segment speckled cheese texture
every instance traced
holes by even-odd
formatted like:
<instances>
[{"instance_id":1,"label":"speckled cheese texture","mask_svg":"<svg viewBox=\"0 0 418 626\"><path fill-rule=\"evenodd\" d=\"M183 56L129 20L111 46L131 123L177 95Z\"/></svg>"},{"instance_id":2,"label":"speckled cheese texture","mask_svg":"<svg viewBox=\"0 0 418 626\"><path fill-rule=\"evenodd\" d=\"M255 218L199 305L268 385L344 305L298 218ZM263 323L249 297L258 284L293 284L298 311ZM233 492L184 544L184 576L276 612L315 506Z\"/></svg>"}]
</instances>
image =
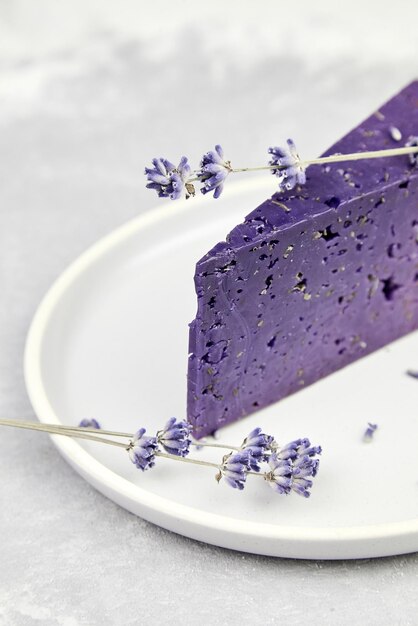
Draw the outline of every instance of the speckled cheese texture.
<instances>
[{"instance_id":1,"label":"speckled cheese texture","mask_svg":"<svg viewBox=\"0 0 418 626\"><path fill-rule=\"evenodd\" d=\"M307 183L303 188L276 194L260 206L197 263L195 277L198 307L197 316L190 325L188 377L188 418L197 437L209 434L223 426L289 395L418 328L418 168L412 165L406 155L388 158L357 161L310 167L307 171ZM399 147L411 136L418 136L418 81L415 81L330 148L325 154L354 152Z\"/></svg>"}]
</instances>

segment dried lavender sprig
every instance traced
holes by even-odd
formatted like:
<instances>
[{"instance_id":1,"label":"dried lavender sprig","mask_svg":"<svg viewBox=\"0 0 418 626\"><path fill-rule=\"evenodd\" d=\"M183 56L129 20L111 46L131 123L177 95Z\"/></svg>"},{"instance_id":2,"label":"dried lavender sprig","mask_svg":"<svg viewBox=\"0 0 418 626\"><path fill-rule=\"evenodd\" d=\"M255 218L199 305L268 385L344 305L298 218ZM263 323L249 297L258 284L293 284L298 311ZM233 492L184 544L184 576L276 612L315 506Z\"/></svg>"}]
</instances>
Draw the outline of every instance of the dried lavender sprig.
<instances>
[{"instance_id":1,"label":"dried lavender sprig","mask_svg":"<svg viewBox=\"0 0 418 626\"><path fill-rule=\"evenodd\" d=\"M0 425L15 427L25 429L41 431L52 434L60 434L77 438L86 438L84 435L90 435L89 438L97 441L97 435L98 429L85 427L55 424L39 423L35 422L9 419L0 419ZM199 440L191 440L190 444L197 447L206 447L222 449L232 451L241 451L247 442L254 443L251 438L257 430L259 436L262 429L255 429L244 439L242 446L235 446L219 443L210 443ZM110 436L124 438L132 440L136 433L108 430L100 428L100 435ZM286 450L288 446L301 441L297 440L286 446L280 446L271 436L263 435L262 436L271 438L271 451ZM125 444L106 439L103 441L126 448L130 443ZM157 435L162 431L158 431Z\"/></svg>"},{"instance_id":2,"label":"dried lavender sprig","mask_svg":"<svg viewBox=\"0 0 418 626\"><path fill-rule=\"evenodd\" d=\"M93 433L97 434L98 430L94 428L53 424L48 424L32 422L26 422L19 420L14 420L0 419L0 425L3 425L34 430L41 430L48 433L55 434L61 434L68 433L67 436L72 436L79 439L78 435ZM191 445L198 447L218 448L233 451L240 451L242 447L219 443L215 443L198 440L191 440ZM131 439L134 437L134 433L109 430L100 428L100 435L103 435Z\"/></svg>"},{"instance_id":3,"label":"dried lavender sprig","mask_svg":"<svg viewBox=\"0 0 418 626\"><path fill-rule=\"evenodd\" d=\"M280 448L271 436L263 434L260 428L255 428L245 439L238 451L231 451L223 457L220 464L196 459L185 458L177 447L173 448L174 454L161 451L157 446L162 445L163 434L171 433L167 450L174 443L182 442L189 432L189 424L183 432L185 422L178 422L172 417L164 429L155 436L146 436L144 427L140 429L125 443L90 434L92 431L97 433L97 428L79 427L68 427L60 425L44 424L14 420L0 419L0 425L16 427L83 439L124 448L137 468L146 471L154 466L156 456L209 467L217 468L218 472L215 477L218 482L223 478L231 487L243 490L247 475L262 476L277 493L289 494L292 490L300 495L308 497L312 482L308 477L315 477L320 460L311 458L322 451L319 447L312 447L308 439L299 439ZM260 475L260 462L268 460L271 470ZM113 433L122 438L128 435L114 431L103 431L103 433ZM221 444L212 444L218 448ZM285 457L280 459L280 454Z\"/></svg>"},{"instance_id":4,"label":"dried lavender sprig","mask_svg":"<svg viewBox=\"0 0 418 626\"><path fill-rule=\"evenodd\" d=\"M354 153L340 154L340 153L323 157L319 157L315 159L304 160L300 160L301 165L305 168L311 165L318 165L348 161L353 161L367 159L382 158L394 156L410 155L418 153L418 146L406 146L406 147ZM284 170L287 166L279 166L275 164L252 167L232 168L228 171L231 173L245 173L243 172L274 170L280 169ZM193 182L199 180L199 178L192 178ZM199 173L199 170L194 170L195 174Z\"/></svg>"},{"instance_id":5,"label":"dried lavender sprig","mask_svg":"<svg viewBox=\"0 0 418 626\"><path fill-rule=\"evenodd\" d=\"M35 422L9 419L0 419L0 425L15 427L25 429L41 431L52 434L61 434L67 436L71 436L75 438L84 438L83 434L96 434L90 438L97 441L97 435L98 429L85 427L55 424L39 423ZM243 449L242 445L236 446L219 443L210 443L199 440L191 440L190 445L201 447L215 448L233 451L239 451ZM108 430L100 428L100 435L126 438L130 440L134 437L135 433ZM124 444L105 439L104 441L122 447L127 447L128 444ZM274 441L274 451L281 447ZM254 431L247 436L248 439Z\"/></svg>"},{"instance_id":6,"label":"dried lavender sprig","mask_svg":"<svg viewBox=\"0 0 418 626\"><path fill-rule=\"evenodd\" d=\"M38 423L19 420L6 419L0 418L0 426L8 426L17 428L43 432L50 434L54 434L104 443L128 449L130 443L126 443L87 434L93 432L97 432L97 429L49 424ZM167 458L204 465L208 465L212 467L219 468L218 464L206 462L198 460L187 459L174 455L158 451L154 455ZM100 429L100 433L104 435L110 435L132 439L135 434L104 430Z\"/></svg>"},{"instance_id":7,"label":"dried lavender sprig","mask_svg":"<svg viewBox=\"0 0 418 626\"><path fill-rule=\"evenodd\" d=\"M301 160L298 154L293 140L288 139L286 148L276 147L269 148L272 159L268 165L253 167L234 168L229 160L225 160L222 147L217 144L214 151L210 151L203 156L200 165L200 169L192 171L186 157L182 157L180 164L176 167L165 158L153 159L154 168L146 168L145 172L149 183L147 187L155 189L160 197L180 198L185 190L186 199L195 193L193 182L200 182L203 186L200 192L205 193L213 192L213 197L217 198L221 195L226 178L232 173L269 170L273 174L278 177L280 190L290 190L297 185L303 185L306 181L305 172L308 166L359 160L390 157L394 156L409 155L410 164L414 166L418 165L418 137L410 137L404 147L374 151L369 151L346 154L336 154L309 160Z\"/></svg>"},{"instance_id":8,"label":"dried lavender sprig","mask_svg":"<svg viewBox=\"0 0 418 626\"><path fill-rule=\"evenodd\" d=\"M311 165L321 165L331 163L335 163L347 161L353 161L367 159L382 158L394 156L410 155L418 153L418 146L408 146L401 148L387 149L375 151L360 152L356 153L338 154L331 155L324 157L319 157L315 159L303 160L298 161L304 169ZM286 170L288 166L275 164L254 167L236 168L232 168L231 173L268 170L272 171L279 170Z\"/></svg>"},{"instance_id":9,"label":"dried lavender sprig","mask_svg":"<svg viewBox=\"0 0 418 626\"><path fill-rule=\"evenodd\" d=\"M97 429L90 429L79 427L65 427L60 425L46 424L39 424L31 422L27 422L16 420L0 419L0 425L8 426L53 434L103 443L118 447L122 447L126 450L130 449L128 444L96 436L92 436L82 431L97 431ZM156 450L154 454L159 457L175 460L198 465L212 467L219 470L219 464L196 459L186 458L166 453ZM117 436L132 438L135 435L110 431L103 431L103 435L112 433Z\"/></svg>"}]
</instances>

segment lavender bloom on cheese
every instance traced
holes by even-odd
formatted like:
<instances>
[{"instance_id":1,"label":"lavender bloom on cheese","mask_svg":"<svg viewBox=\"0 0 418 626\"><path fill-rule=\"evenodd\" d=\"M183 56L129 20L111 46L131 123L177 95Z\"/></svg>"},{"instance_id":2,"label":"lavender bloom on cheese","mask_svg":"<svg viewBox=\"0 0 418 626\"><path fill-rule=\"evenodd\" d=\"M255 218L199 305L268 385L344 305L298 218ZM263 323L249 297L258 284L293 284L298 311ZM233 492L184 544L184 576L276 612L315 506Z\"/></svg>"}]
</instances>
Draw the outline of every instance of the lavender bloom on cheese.
<instances>
[{"instance_id":1,"label":"lavender bloom on cheese","mask_svg":"<svg viewBox=\"0 0 418 626\"><path fill-rule=\"evenodd\" d=\"M352 153L336 153L314 159L301 161L295 145L292 139L288 139L286 147L271 147L267 150L272 156L269 165L254 167L232 168L230 161L225 160L222 147L218 144L213 151L207 152L201 159L200 168L192 172L186 157L182 157L180 163L177 167L166 159L153 159L154 168L144 168L148 181L147 187L156 191L159 197L169 197L174 200L181 198L184 190L186 199L195 195L194 181L198 181L203 184L201 191L204 195L212 191L215 199L221 195L227 176L232 173L267 170L278 178L281 192L290 191L297 185L304 185L306 181L306 168L312 165L326 165L324 173L330 172L329 163L344 162L407 155L411 164L416 165L418 161L418 137L412 136L403 148L374 150L362 150ZM397 143L402 140L402 133L397 127L392 125L389 129L390 138ZM342 168L343 174L347 181L352 176Z\"/></svg>"},{"instance_id":2,"label":"lavender bloom on cheese","mask_svg":"<svg viewBox=\"0 0 418 626\"><path fill-rule=\"evenodd\" d=\"M253 430L249 434L244 440L241 446L241 450L250 450L250 466L253 471L260 471L260 463L268 460L270 451L270 447L273 441L273 437L262 433L262 429L258 427Z\"/></svg>"},{"instance_id":3,"label":"lavender bloom on cheese","mask_svg":"<svg viewBox=\"0 0 418 626\"><path fill-rule=\"evenodd\" d=\"M407 147L418 147L418 136L410 136L408 140L405 145ZM414 152L409 154L409 160L411 165L418 166L418 152Z\"/></svg>"},{"instance_id":4,"label":"lavender bloom on cheese","mask_svg":"<svg viewBox=\"0 0 418 626\"><path fill-rule=\"evenodd\" d=\"M143 471L153 467L155 464L155 454L158 448L157 437L147 436L146 437L144 428L140 428L135 434L129 444L128 448L127 448L130 459L135 466Z\"/></svg>"},{"instance_id":5,"label":"lavender bloom on cheese","mask_svg":"<svg viewBox=\"0 0 418 626\"><path fill-rule=\"evenodd\" d=\"M244 450L230 453L224 456L216 478L218 482L223 478L232 488L236 488L243 491L248 471L251 469L250 460L251 452L247 449Z\"/></svg>"},{"instance_id":6,"label":"lavender bloom on cheese","mask_svg":"<svg viewBox=\"0 0 418 626\"><path fill-rule=\"evenodd\" d=\"M230 161L225 160L222 147L219 144L215 146L215 150L208 152L201 158L200 169L196 174L203 184L201 191L204 195L212 191L214 199L219 198L223 190L224 183L227 177L232 170Z\"/></svg>"},{"instance_id":7,"label":"lavender bloom on cheese","mask_svg":"<svg viewBox=\"0 0 418 626\"><path fill-rule=\"evenodd\" d=\"M185 193L186 199L195 193L194 187L190 180L192 172L187 157L183 156L180 161L177 167L165 158L154 158L152 161L154 168L145 168L145 172L148 181L147 188L155 190L159 197L168 197L173 200L179 199Z\"/></svg>"},{"instance_id":8,"label":"lavender bloom on cheese","mask_svg":"<svg viewBox=\"0 0 418 626\"><path fill-rule=\"evenodd\" d=\"M279 181L279 188L284 191L293 189L297 184L304 185L306 181L306 176L305 169L301 161L295 145L292 139L287 139L287 147L271 147L267 150L272 156L269 164L273 166L278 165L277 169L272 169L271 173L277 177Z\"/></svg>"},{"instance_id":9,"label":"lavender bloom on cheese","mask_svg":"<svg viewBox=\"0 0 418 626\"><path fill-rule=\"evenodd\" d=\"M157 433L157 442L170 454L183 457L188 455L191 442L190 434L191 430L191 426L185 421L177 421L175 417L171 417L168 421L163 429Z\"/></svg>"}]
</instances>

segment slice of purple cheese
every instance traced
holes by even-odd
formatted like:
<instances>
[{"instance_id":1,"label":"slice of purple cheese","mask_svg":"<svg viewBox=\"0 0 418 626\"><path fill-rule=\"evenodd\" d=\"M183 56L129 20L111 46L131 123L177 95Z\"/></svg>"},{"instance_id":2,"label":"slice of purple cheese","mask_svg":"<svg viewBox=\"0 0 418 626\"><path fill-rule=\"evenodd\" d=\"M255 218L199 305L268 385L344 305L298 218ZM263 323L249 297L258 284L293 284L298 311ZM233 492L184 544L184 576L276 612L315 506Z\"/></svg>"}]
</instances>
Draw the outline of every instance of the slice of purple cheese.
<instances>
[{"instance_id":1,"label":"slice of purple cheese","mask_svg":"<svg viewBox=\"0 0 418 626\"><path fill-rule=\"evenodd\" d=\"M197 263L195 281L198 303L197 316L190 326L188 377L188 418L197 437L204 436L229 423L281 399L418 328L418 170L406 156L309 167L307 171L307 183L303 188L276 194L260 206ZM416 80L328 150L325 154L358 152L402 146L410 136L418 136L418 84Z\"/></svg>"}]
</instances>

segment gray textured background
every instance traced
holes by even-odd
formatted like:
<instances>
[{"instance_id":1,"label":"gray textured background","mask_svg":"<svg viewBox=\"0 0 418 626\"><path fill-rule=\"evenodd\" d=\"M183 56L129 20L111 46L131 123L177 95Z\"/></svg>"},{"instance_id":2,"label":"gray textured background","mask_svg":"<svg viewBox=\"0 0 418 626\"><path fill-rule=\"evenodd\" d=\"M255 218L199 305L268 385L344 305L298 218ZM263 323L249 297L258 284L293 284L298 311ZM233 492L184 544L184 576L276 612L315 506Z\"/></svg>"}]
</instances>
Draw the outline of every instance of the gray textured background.
<instances>
[{"instance_id":1,"label":"gray textured background","mask_svg":"<svg viewBox=\"0 0 418 626\"><path fill-rule=\"evenodd\" d=\"M418 74L418 6L415 0L368 2L246 2L213 0L209 3L104 1L0 0L0 415L28 419L34 417L23 386L22 361L25 335L38 302L56 276L85 248L118 225L152 206L154 199L142 188L144 163L160 152L175 160L182 152L194 159L220 140L237 166L264 163L266 146L292 135L305 156L313 156ZM192 623L209 624L333 624L418 624L417 555L350 562L298 562L239 554L190 541L143 522L102 497L68 467L45 435L4 429L0 437L0 624L55 626Z\"/></svg>"}]
</instances>

